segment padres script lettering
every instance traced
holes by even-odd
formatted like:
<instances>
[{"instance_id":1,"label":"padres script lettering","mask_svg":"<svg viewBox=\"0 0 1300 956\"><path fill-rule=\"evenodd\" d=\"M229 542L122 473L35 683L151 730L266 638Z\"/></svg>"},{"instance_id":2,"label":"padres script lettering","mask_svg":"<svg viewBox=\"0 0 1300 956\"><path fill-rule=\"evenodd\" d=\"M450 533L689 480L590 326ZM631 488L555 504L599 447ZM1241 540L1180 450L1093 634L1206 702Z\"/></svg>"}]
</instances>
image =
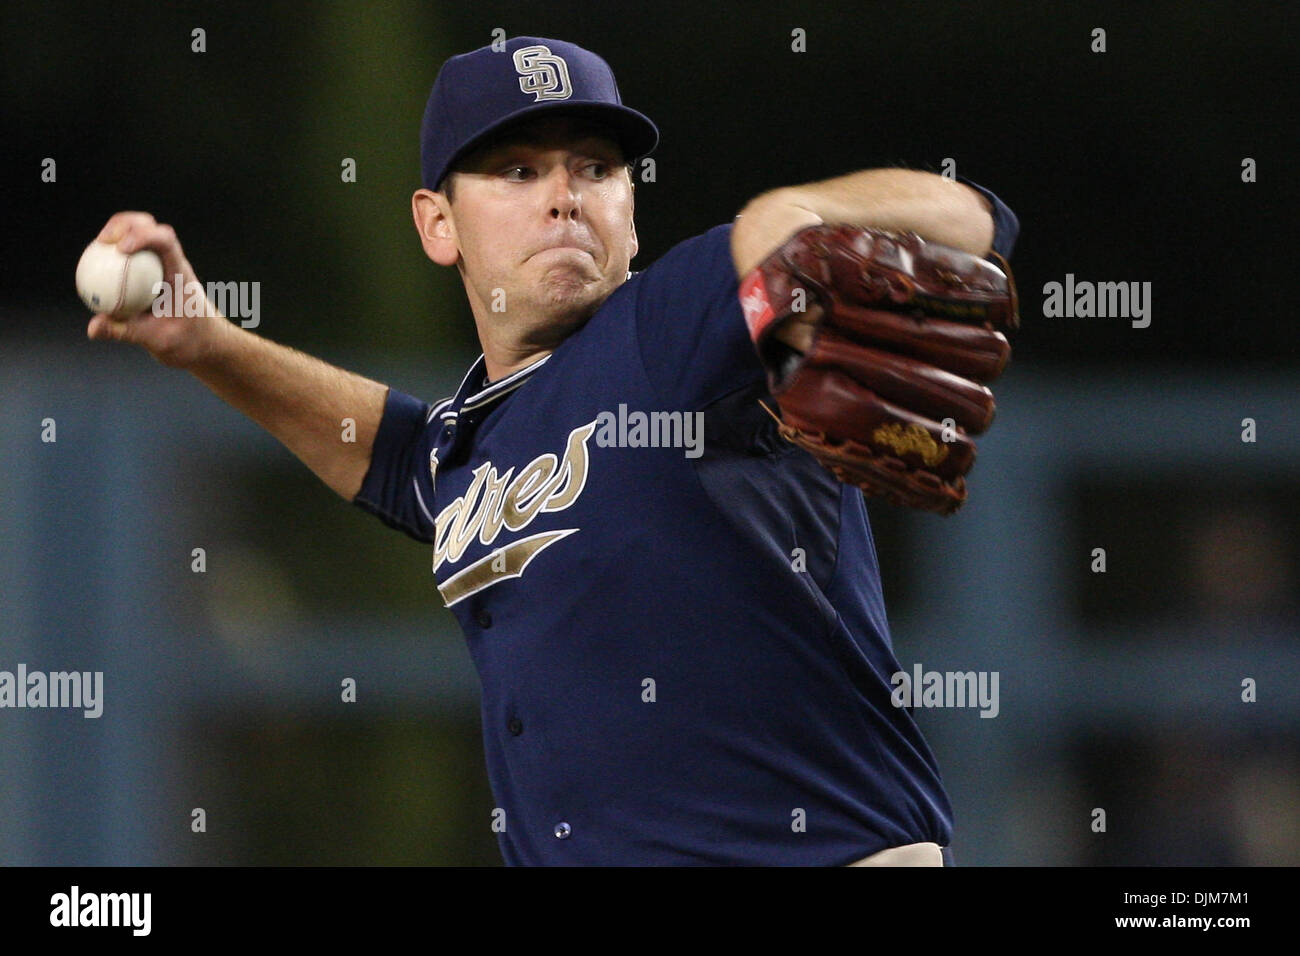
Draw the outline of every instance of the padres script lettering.
<instances>
[{"instance_id":1,"label":"padres script lettering","mask_svg":"<svg viewBox=\"0 0 1300 956\"><path fill-rule=\"evenodd\" d=\"M485 547L493 544L503 527L513 532L526 528L540 513L564 511L575 502L585 488L589 467L587 443L597 427L594 421L570 431L562 461L554 453L543 453L516 473L513 467L500 474L489 460L475 468L469 489L440 512L436 519L434 573L446 562L458 562L476 536ZM506 577L518 577L529 560L546 547L578 529L570 529L532 536L512 543L475 562L439 586L448 605Z\"/></svg>"}]
</instances>

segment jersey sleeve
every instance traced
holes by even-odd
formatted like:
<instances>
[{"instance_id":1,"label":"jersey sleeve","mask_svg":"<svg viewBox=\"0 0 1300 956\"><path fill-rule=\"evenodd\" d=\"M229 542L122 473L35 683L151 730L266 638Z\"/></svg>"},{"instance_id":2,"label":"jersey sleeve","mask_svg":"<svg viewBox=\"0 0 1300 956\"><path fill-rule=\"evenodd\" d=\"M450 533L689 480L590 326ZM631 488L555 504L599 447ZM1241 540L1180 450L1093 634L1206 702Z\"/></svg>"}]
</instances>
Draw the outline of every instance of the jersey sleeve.
<instances>
[{"instance_id":1,"label":"jersey sleeve","mask_svg":"<svg viewBox=\"0 0 1300 956\"><path fill-rule=\"evenodd\" d=\"M958 176L957 180L969 186L984 195L991 202L995 229L993 250L1010 260L1019 232L1019 220L1015 213L998 197L991 191L962 176Z\"/></svg>"},{"instance_id":2,"label":"jersey sleeve","mask_svg":"<svg viewBox=\"0 0 1300 956\"><path fill-rule=\"evenodd\" d=\"M385 524L423 542L434 542L434 519L430 513L431 501L426 503L417 479L422 469L428 469L430 441L427 421L431 408L428 404L390 387L379 428L374 441L370 466L353 504L378 518Z\"/></svg>"},{"instance_id":3,"label":"jersey sleeve","mask_svg":"<svg viewBox=\"0 0 1300 956\"><path fill-rule=\"evenodd\" d=\"M653 388L669 410L695 411L743 386L766 378L751 340L738 302L738 282L730 250L731 224L726 223L678 244L640 275L635 304L638 341L645 371Z\"/></svg>"}]
</instances>

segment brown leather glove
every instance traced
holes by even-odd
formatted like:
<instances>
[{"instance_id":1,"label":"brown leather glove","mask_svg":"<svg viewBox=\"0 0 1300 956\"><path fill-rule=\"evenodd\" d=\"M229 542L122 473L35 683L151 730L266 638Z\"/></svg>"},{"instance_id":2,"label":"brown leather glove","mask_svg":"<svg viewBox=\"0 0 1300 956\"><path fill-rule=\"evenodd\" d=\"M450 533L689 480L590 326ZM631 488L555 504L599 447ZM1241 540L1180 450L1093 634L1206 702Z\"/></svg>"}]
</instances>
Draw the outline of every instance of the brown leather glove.
<instances>
[{"instance_id":1,"label":"brown leather glove","mask_svg":"<svg viewBox=\"0 0 1300 956\"><path fill-rule=\"evenodd\" d=\"M964 477L974 463L976 447L970 436L984 432L994 419L993 393L983 385L1001 373L1011 355L1008 341L999 330L1018 328L1017 297L1009 265L998 255L1000 265L908 233L902 235L842 224L824 224L800 230L745 277L738 290L746 322L768 374L769 390L781 409L781 435L811 452L842 481L904 506L950 515L964 503L967 493ZM803 321L811 326L811 343L803 354L773 334L787 323Z\"/></svg>"}]
</instances>

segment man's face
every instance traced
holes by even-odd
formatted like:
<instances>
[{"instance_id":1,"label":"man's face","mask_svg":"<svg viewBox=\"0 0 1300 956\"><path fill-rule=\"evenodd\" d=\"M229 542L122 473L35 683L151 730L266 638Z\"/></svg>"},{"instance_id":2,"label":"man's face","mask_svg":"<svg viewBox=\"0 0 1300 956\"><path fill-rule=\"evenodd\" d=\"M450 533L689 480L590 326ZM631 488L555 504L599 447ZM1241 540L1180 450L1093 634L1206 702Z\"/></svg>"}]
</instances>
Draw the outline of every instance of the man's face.
<instances>
[{"instance_id":1,"label":"man's face","mask_svg":"<svg viewBox=\"0 0 1300 956\"><path fill-rule=\"evenodd\" d=\"M556 344L583 323L624 280L636 250L631 179L617 142L602 130L571 117L551 117L524 125L471 154L457 168L449 214L462 272L476 315L494 322L496 315L535 344Z\"/></svg>"}]
</instances>

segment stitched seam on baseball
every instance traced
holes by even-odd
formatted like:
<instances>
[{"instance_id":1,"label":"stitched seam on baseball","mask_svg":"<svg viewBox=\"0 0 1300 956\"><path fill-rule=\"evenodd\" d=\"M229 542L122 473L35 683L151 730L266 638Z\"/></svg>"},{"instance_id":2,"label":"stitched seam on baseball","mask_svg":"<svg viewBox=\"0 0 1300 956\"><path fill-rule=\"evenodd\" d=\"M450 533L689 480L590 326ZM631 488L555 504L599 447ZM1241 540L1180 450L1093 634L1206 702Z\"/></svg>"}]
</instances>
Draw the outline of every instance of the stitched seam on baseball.
<instances>
[{"instance_id":1,"label":"stitched seam on baseball","mask_svg":"<svg viewBox=\"0 0 1300 956\"><path fill-rule=\"evenodd\" d=\"M113 309L110 311L110 315L116 315L125 304L127 287L132 258L127 255L122 271L117 295Z\"/></svg>"}]
</instances>

